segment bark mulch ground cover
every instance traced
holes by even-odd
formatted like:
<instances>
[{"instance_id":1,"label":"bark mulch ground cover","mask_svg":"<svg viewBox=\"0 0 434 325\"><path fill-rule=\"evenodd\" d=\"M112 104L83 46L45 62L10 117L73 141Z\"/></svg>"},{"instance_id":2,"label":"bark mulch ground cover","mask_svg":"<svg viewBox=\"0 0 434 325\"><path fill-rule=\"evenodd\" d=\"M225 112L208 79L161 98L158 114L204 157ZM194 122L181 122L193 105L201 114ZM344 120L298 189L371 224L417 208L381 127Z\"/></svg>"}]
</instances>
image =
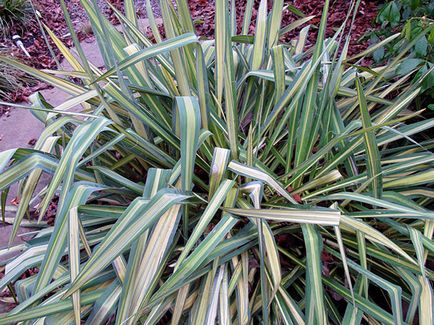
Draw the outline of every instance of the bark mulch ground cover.
<instances>
[{"instance_id":1,"label":"bark mulch ground cover","mask_svg":"<svg viewBox=\"0 0 434 325\"><path fill-rule=\"evenodd\" d=\"M365 50L369 45L367 41L360 41L361 37L370 30L377 28L374 22L378 8L377 1L361 1L354 25L351 35L351 41L349 51L350 55ZM196 22L196 29L199 34L211 38L214 36L214 18L215 14L214 1L210 2L206 0L190 0L189 5L191 13ZM350 6L351 1L345 0L335 0L330 3L326 36L328 37L332 36L337 28L339 28L344 21ZM302 12L307 16L316 16L308 23L314 26L319 26L324 4L324 0L291 0L284 3L293 6ZM246 7L246 0L236 0L237 22L237 32L241 34L241 28ZM282 27L288 25L295 20L300 18L288 9L283 10ZM254 28L260 0L255 0L252 13L252 22L250 26L249 34L254 35ZM307 46L312 46L316 40L316 29L311 29L308 38L308 42ZM288 41L296 36L304 25L283 37L282 41ZM267 4L270 11L272 8L272 0Z\"/></svg>"},{"instance_id":2,"label":"bark mulch ground cover","mask_svg":"<svg viewBox=\"0 0 434 325\"><path fill-rule=\"evenodd\" d=\"M10 37L0 38L0 54L10 56L38 69L56 69L56 61L51 54L50 51L37 20L34 18L27 22L26 26L13 26L10 36L16 34L20 36L24 46L30 55L30 57L26 56L21 49L16 46ZM34 4L36 11L41 13L40 22L45 25L50 29L68 46L72 46L72 40L69 36L68 31L59 0L36 0ZM68 0L67 5L73 22L78 34L80 40L86 38L85 27L86 16L84 11L79 4L79 0ZM28 96L36 91L47 88L46 84L33 80L25 80L25 87L22 87L8 94L7 101L21 102L26 101ZM58 61L62 59L59 52L50 40L50 45ZM4 107L0 106L0 116L7 113L8 109Z\"/></svg>"},{"instance_id":3,"label":"bark mulch ground cover","mask_svg":"<svg viewBox=\"0 0 434 325\"><path fill-rule=\"evenodd\" d=\"M21 50L15 46L10 38L0 39L0 48L9 55L13 56L38 69L51 69L56 68L56 63L51 54L36 19L32 19L26 27L16 26L14 31L20 35L27 50L32 58L27 58ZM59 0L35 0L34 4L36 9L41 13L41 22L45 24L68 46L72 46L72 40L69 35ZM363 1L360 4L359 10L351 36L350 55L362 51L369 45L367 41L360 41L361 37L367 32L375 27L374 22L377 11L377 1ZM206 38L212 38L214 34L214 1L198 0L189 0L189 6L198 34ZM79 0L67 0L66 3L73 23L80 40L93 38L86 14L81 6ZM331 36L342 23L348 10L350 1L344 0L333 0L331 4L328 17L328 23L327 36ZM323 7L324 0L291 0L284 3L293 6L305 14L316 16L309 23L316 27L319 23ZM28 95L45 87L42 83L34 82L27 87L11 95L14 101L25 101ZM237 28L240 33L247 0L236 0L237 20ZM116 23L117 19L105 1L99 0L98 5L105 14L112 22ZM286 26L298 18L294 13L287 9L283 13L282 25ZM254 24L260 0L256 0L252 12L252 22L249 32L250 36L254 34ZM144 0L136 0L136 8L141 17L146 17ZM309 33L307 46L311 46L315 43L316 32L313 27ZM297 36L302 27L284 36L283 41L287 41ZM115 7L122 9L124 0L109 0ZM158 1L153 0L152 5L155 15L160 16ZM50 43L56 56L59 61L62 57L50 41ZM272 1L269 1L269 8L272 8Z\"/></svg>"}]
</instances>

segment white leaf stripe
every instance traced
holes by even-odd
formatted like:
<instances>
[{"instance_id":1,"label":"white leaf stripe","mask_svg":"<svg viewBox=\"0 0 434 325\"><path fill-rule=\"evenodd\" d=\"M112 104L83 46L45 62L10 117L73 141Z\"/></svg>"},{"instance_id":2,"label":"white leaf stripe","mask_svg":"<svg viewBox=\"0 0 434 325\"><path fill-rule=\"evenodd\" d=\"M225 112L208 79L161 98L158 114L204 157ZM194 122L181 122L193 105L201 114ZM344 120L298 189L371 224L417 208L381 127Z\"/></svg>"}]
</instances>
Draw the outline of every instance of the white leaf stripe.
<instances>
[{"instance_id":1,"label":"white leaf stripe","mask_svg":"<svg viewBox=\"0 0 434 325\"><path fill-rule=\"evenodd\" d=\"M325 211L327 210L320 210L312 211L301 209L285 210L287 209L231 209L225 208L225 210L232 214L241 216L259 218L274 221L288 222L312 224L316 224L328 226L338 226L340 221L341 215L339 211L335 210Z\"/></svg>"}]
</instances>

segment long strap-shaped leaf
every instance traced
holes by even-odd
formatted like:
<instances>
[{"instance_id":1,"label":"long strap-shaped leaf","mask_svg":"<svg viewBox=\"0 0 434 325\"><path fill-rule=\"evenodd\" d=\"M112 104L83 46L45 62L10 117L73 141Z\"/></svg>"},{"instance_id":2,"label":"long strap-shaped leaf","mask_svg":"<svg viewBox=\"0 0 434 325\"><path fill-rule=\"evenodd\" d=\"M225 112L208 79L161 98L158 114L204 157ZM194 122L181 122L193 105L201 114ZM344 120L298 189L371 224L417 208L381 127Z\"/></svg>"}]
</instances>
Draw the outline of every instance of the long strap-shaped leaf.
<instances>
[{"instance_id":1,"label":"long strap-shaped leaf","mask_svg":"<svg viewBox=\"0 0 434 325\"><path fill-rule=\"evenodd\" d=\"M235 215L258 218L272 221L289 222L308 224L314 224L328 226L338 226L342 215L339 211L330 209L315 210L301 209L225 209L229 212Z\"/></svg>"},{"instance_id":2,"label":"long strap-shaped leaf","mask_svg":"<svg viewBox=\"0 0 434 325\"><path fill-rule=\"evenodd\" d=\"M194 43L198 41L197 35L191 33L187 33L167 40L139 51L131 55L124 59L119 63L117 68L122 71L130 66L134 65L139 62L176 49ZM95 81L100 81L105 79L111 76L116 72L116 68L112 67Z\"/></svg>"},{"instance_id":3,"label":"long strap-shaped leaf","mask_svg":"<svg viewBox=\"0 0 434 325\"><path fill-rule=\"evenodd\" d=\"M291 203L298 204L281 185L273 178L266 173L256 168L247 166L242 164L235 161L231 161L228 167L228 169L240 175L241 175L265 182Z\"/></svg>"},{"instance_id":4,"label":"long strap-shaped leaf","mask_svg":"<svg viewBox=\"0 0 434 325\"><path fill-rule=\"evenodd\" d=\"M59 78L53 76L49 74L30 67L16 60L8 58L4 56L0 56L0 60L9 65L14 67L19 70L27 73L42 81L43 81L72 95L79 95L87 91L84 88L66 80Z\"/></svg>"},{"instance_id":5,"label":"long strap-shaped leaf","mask_svg":"<svg viewBox=\"0 0 434 325\"><path fill-rule=\"evenodd\" d=\"M237 223L237 219L229 215L225 215L202 242L197 247L190 255L187 259L184 260L176 270L154 295L152 298L153 301L158 301L171 293L175 287L183 283L186 277L194 272L202 265L201 260L202 262L207 255L221 242L226 235L233 227Z\"/></svg>"},{"instance_id":6,"label":"long strap-shaped leaf","mask_svg":"<svg viewBox=\"0 0 434 325\"><path fill-rule=\"evenodd\" d=\"M146 232L141 235L137 241L132 244L130 251L126 273L125 280L122 287L122 295L118 304L117 315L117 322L119 323L128 319L127 315L132 304L134 291L136 288L136 284L139 274L144 274L145 272L141 265L146 247L146 244L148 240L148 232ZM148 172L145 187L143 193L143 198L148 199L155 195L159 190L167 186L171 172L170 170L155 169L151 168ZM161 219L157 223L162 223Z\"/></svg>"},{"instance_id":7,"label":"long strap-shaped leaf","mask_svg":"<svg viewBox=\"0 0 434 325\"><path fill-rule=\"evenodd\" d=\"M367 155L367 170L371 189L374 194L374 197L381 198L382 192L382 182L381 163L379 150L377 145L375 136L374 131L364 133L364 137L365 147ZM363 128L368 128L372 126L371 120L369 114L367 107L366 100L362 87L361 83L359 78L357 76L356 81L356 85L362 121Z\"/></svg>"},{"instance_id":8,"label":"long strap-shaped leaf","mask_svg":"<svg viewBox=\"0 0 434 325\"><path fill-rule=\"evenodd\" d=\"M9 240L9 245L12 243L18 231L21 222L29 206L33 192L35 191L37 184L42 173L42 170L38 169L34 169L30 174L23 187L23 190L21 194L21 198L15 218L13 228ZM50 153L59 138L58 136L56 137L51 137L47 138L46 142L40 149L44 152ZM38 220L42 219L41 215Z\"/></svg>"},{"instance_id":9,"label":"long strap-shaped leaf","mask_svg":"<svg viewBox=\"0 0 434 325\"><path fill-rule=\"evenodd\" d=\"M177 262L179 266L182 262L187 256L190 252L201 236L211 220L222 204L228 194L236 182L233 180L224 180L220 185L213 196L210 200L206 208L190 236Z\"/></svg>"},{"instance_id":10,"label":"long strap-shaped leaf","mask_svg":"<svg viewBox=\"0 0 434 325\"><path fill-rule=\"evenodd\" d=\"M430 282L426 276L424 264L424 249L422 243L422 234L417 230L409 226L408 228L413 245L415 248L418 262L421 273L421 276L418 276L418 280L422 288L422 291L418 301L419 305L419 319L421 324L428 324L432 323L434 319L433 314L433 291Z\"/></svg>"},{"instance_id":11,"label":"long strap-shaped leaf","mask_svg":"<svg viewBox=\"0 0 434 325\"><path fill-rule=\"evenodd\" d=\"M389 293L391 299L391 303L394 317L395 324L403 324L403 316L401 304L401 294L402 290L400 286L395 285L371 272L363 268L350 260L347 260L349 266L352 268L365 275L372 281L385 290Z\"/></svg>"},{"instance_id":12,"label":"long strap-shaped leaf","mask_svg":"<svg viewBox=\"0 0 434 325\"><path fill-rule=\"evenodd\" d=\"M37 318L72 310L72 302L70 299L65 301L59 301L52 303L31 308L21 312L19 314L11 315L0 318L0 324L5 325L27 320L35 319ZM101 295L104 291L104 289L100 289L98 290L94 290L88 293L82 295L81 304L84 305L90 305L94 303Z\"/></svg>"},{"instance_id":13,"label":"long strap-shaped leaf","mask_svg":"<svg viewBox=\"0 0 434 325\"><path fill-rule=\"evenodd\" d=\"M307 224L302 226L306 247L306 320L308 324L326 324L328 323L325 310L323 288L321 274L321 256L322 248L321 237L318 230L314 225Z\"/></svg>"},{"instance_id":14,"label":"long strap-shaped leaf","mask_svg":"<svg viewBox=\"0 0 434 325\"><path fill-rule=\"evenodd\" d=\"M349 226L353 229L359 231L368 236L371 240L379 243L397 252L402 256L415 265L416 263L413 258L412 258L400 247L377 230L367 224L363 222L347 216L342 216L342 225Z\"/></svg>"},{"instance_id":15,"label":"long strap-shaped leaf","mask_svg":"<svg viewBox=\"0 0 434 325\"><path fill-rule=\"evenodd\" d=\"M176 97L177 108L181 138L181 177L182 189L189 192L192 188L192 178L194 171L194 167L200 127L200 112L198 100L194 97Z\"/></svg>"},{"instance_id":16,"label":"long strap-shaped leaf","mask_svg":"<svg viewBox=\"0 0 434 325\"><path fill-rule=\"evenodd\" d=\"M260 259L261 294L263 318L264 318L264 323L269 323L269 307L271 302L275 296L281 281L281 272L276 243L270 227L264 219L254 220L254 222L258 229ZM258 181L254 181L243 186L240 190L248 193L253 203L256 212L260 208L263 195L263 183ZM271 301L269 295L267 281L267 272L266 265L270 272L272 290Z\"/></svg>"},{"instance_id":17,"label":"long strap-shaped leaf","mask_svg":"<svg viewBox=\"0 0 434 325\"><path fill-rule=\"evenodd\" d=\"M95 139L111 122L104 118L99 118L92 121L90 121L81 125L75 130L74 134L64 152L51 182L47 190L47 193L41 205L40 214L44 215L47 209L51 199L60 184L63 180L63 191L59 201L59 209L60 209L72 183L79 159L81 158L90 145Z\"/></svg>"},{"instance_id":18,"label":"long strap-shaped leaf","mask_svg":"<svg viewBox=\"0 0 434 325\"><path fill-rule=\"evenodd\" d=\"M57 160L50 156L37 152L31 152L25 159L19 162L0 174L0 190L4 190L12 184L18 181L24 177L30 172L35 169L39 168L51 174L55 171L59 163ZM3 158L0 155L0 163L4 163L6 164L10 162L10 157L16 156L20 155L20 150L13 149L13 150L4 152ZM89 181L94 181L95 179L89 174L81 171L77 171L76 176L79 179Z\"/></svg>"},{"instance_id":19,"label":"long strap-shaped leaf","mask_svg":"<svg viewBox=\"0 0 434 325\"><path fill-rule=\"evenodd\" d=\"M368 204L375 206L384 208L393 211L407 213L411 215L416 215L423 218L430 219L434 219L434 214L430 211L423 211L417 210L398 204L388 201L374 198L370 196L357 193L346 192L342 192L317 198L317 200L350 200Z\"/></svg>"},{"instance_id":20,"label":"long strap-shaped leaf","mask_svg":"<svg viewBox=\"0 0 434 325\"><path fill-rule=\"evenodd\" d=\"M180 205L175 205L164 214L158 222L147 244L147 248L140 264L139 270L143 271L143 276L138 277L136 281L132 298L132 303L129 310L129 316L135 315L129 322L134 324L134 320L140 315L136 313L145 305L150 297L151 290L157 282L156 277L169 247L174 236L179 219Z\"/></svg>"},{"instance_id":21,"label":"long strap-shaped leaf","mask_svg":"<svg viewBox=\"0 0 434 325\"><path fill-rule=\"evenodd\" d=\"M261 0L260 3L257 16L257 21L255 34L255 38L252 57L251 70L257 70L261 67L266 51L266 44L267 12L267 0ZM275 25L277 22L274 22Z\"/></svg>"},{"instance_id":22,"label":"long strap-shaped leaf","mask_svg":"<svg viewBox=\"0 0 434 325\"><path fill-rule=\"evenodd\" d=\"M65 296L69 296L102 270L118 256L136 239L170 208L175 204L187 199L189 197L173 190L163 189L158 192L149 202L141 199L136 199L129 207L118 221L111 229L97 249L90 258L87 263L71 286L71 288L66 292Z\"/></svg>"},{"instance_id":23,"label":"long strap-shaped leaf","mask_svg":"<svg viewBox=\"0 0 434 325\"><path fill-rule=\"evenodd\" d=\"M106 189L106 186L93 183L77 182L65 196L65 199L56 216L56 220L54 229L49 241L47 251L45 255L38 274L38 277L33 294L37 293L45 287L51 280L58 263L66 248L67 236L68 214L71 209L85 203L90 195L95 191Z\"/></svg>"},{"instance_id":24,"label":"long strap-shaped leaf","mask_svg":"<svg viewBox=\"0 0 434 325\"><path fill-rule=\"evenodd\" d=\"M70 273L70 278L71 282L74 281L79 272L80 266L80 260L79 237L79 220L78 216L77 207L73 207L70 211L69 216L69 245ZM73 294L72 299L74 311L74 315L75 323L77 324L81 323L80 304L80 291L78 291Z\"/></svg>"},{"instance_id":25,"label":"long strap-shaped leaf","mask_svg":"<svg viewBox=\"0 0 434 325\"><path fill-rule=\"evenodd\" d=\"M319 75L319 68L316 68L316 72L314 73L307 86L304 101L303 108L301 112L299 131L298 133L295 160L295 166L299 165L307 158L311 151L312 143L316 135L312 133L315 131L313 127L315 119L315 114L317 110L317 105L316 101L317 97L317 90ZM330 0L326 0L324 6L315 47L312 59L313 63L320 58L322 52L329 7Z\"/></svg>"},{"instance_id":26,"label":"long strap-shaped leaf","mask_svg":"<svg viewBox=\"0 0 434 325\"><path fill-rule=\"evenodd\" d=\"M223 95L224 80L225 72L225 60L226 48L230 44L226 44L227 40L226 32L228 34L228 28L225 23L227 18L228 12L227 5L227 1L217 1L215 9L216 10L215 15L216 24L215 33L215 89L218 104L221 104Z\"/></svg>"}]
</instances>

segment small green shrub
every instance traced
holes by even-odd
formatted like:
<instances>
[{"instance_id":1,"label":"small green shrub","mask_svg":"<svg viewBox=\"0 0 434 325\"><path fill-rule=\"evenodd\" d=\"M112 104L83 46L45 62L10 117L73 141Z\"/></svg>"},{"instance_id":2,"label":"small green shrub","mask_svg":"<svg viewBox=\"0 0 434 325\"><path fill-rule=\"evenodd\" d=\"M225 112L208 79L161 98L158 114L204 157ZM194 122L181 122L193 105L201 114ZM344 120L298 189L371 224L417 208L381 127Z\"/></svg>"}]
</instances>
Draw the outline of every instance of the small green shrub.
<instances>
[{"instance_id":1,"label":"small green shrub","mask_svg":"<svg viewBox=\"0 0 434 325\"><path fill-rule=\"evenodd\" d=\"M385 39L398 33L402 34L384 47L379 47L373 54L373 58L377 63L382 64L392 59L420 34L424 30L428 28L428 32L416 42L412 46L409 59L401 63L397 72L403 76L413 71L418 71L414 76L414 82L417 82L427 71L431 71L428 77L423 80L422 90L420 98L424 104L429 104L434 99L434 26L433 22L434 14L434 1L430 0L395 0L385 2L378 14L377 22L382 26L367 35L373 44L380 42L381 39Z\"/></svg>"},{"instance_id":2,"label":"small green shrub","mask_svg":"<svg viewBox=\"0 0 434 325\"><path fill-rule=\"evenodd\" d=\"M10 36L11 31L14 26L18 30L23 30L28 22L32 15L32 8L29 0L0 0L0 37L5 37Z\"/></svg>"},{"instance_id":3,"label":"small green shrub","mask_svg":"<svg viewBox=\"0 0 434 325\"><path fill-rule=\"evenodd\" d=\"M377 22L381 24L382 28L389 27L396 27L401 24L405 24L408 20L416 18L434 18L434 2L431 0L393 0L391 1L386 1L378 13Z\"/></svg>"},{"instance_id":4,"label":"small green shrub","mask_svg":"<svg viewBox=\"0 0 434 325\"><path fill-rule=\"evenodd\" d=\"M49 33L75 71L38 71L8 58L1 60L71 94L69 99L54 109L40 95L34 95L31 108L47 126L33 149L15 149L0 153L0 189L4 194L13 183L21 182L19 205L13 219L12 241L21 223L38 228L33 239L23 245L10 247L22 254L6 263L6 273L0 284L14 289L19 303L12 311L0 317L0 325L30 320L55 324L107 324L351 324L370 323L393 324L433 323L432 284L434 273L428 261L433 261L434 140L429 137L434 118L421 119L421 112L413 110L412 103L422 90L420 83L410 83L415 70L402 77L397 68L412 56L408 53L427 32L426 28L384 66L368 69L360 66L360 60L375 50L375 46L356 57L346 57L350 39L342 25L331 38L324 39L329 1L326 1L315 48L306 50L306 28L292 45L279 43L280 35L313 18L307 17L281 29L282 1L275 1L269 13L266 0L260 2L254 36L246 36L251 18L249 10L245 15L242 35L234 35L234 12L226 1L216 1L215 40L201 42L194 32L186 1L160 1L166 39L162 39L151 12L147 12L156 44L139 31L133 1L125 1L125 16L113 8L124 28L119 33L89 1L82 0L107 67L102 70L88 63L72 30L79 59ZM54 225L23 220L30 206L40 198L35 214L41 221L56 196L58 201ZM52 175L51 183L41 192L34 191L43 172ZM18 281L22 273L37 266L38 272ZM82 112L68 111L81 104ZM80 82L71 82L68 77L80 78ZM354 5L348 21L357 9Z\"/></svg>"}]
</instances>

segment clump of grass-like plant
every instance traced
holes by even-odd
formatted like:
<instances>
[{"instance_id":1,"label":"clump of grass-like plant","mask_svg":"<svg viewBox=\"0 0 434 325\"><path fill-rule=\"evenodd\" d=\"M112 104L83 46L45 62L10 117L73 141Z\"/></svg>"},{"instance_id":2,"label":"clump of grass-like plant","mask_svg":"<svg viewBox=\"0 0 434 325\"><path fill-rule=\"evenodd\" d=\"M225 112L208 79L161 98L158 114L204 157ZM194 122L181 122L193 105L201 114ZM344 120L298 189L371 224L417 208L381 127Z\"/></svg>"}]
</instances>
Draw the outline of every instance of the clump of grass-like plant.
<instances>
[{"instance_id":1,"label":"clump of grass-like plant","mask_svg":"<svg viewBox=\"0 0 434 325\"><path fill-rule=\"evenodd\" d=\"M19 87L21 86L20 83L15 76L14 72L16 72L8 66L2 63L0 63L0 98L6 99L10 100L9 95Z\"/></svg>"},{"instance_id":2,"label":"clump of grass-like plant","mask_svg":"<svg viewBox=\"0 0 434 325\"><path fill-rule=\"evenodd\" d=\"M14 27L19 30L23 30L28 22L28 21L32 16L33 10L31 4L29 0L0 0L0 37L6 37L10 36L11 31Z\"/></svg>"},{"instance_id":3,"label":"clump of grass-like plant","mask_svg":"<svg viewBox=\"0 0 434 325\"><path fill-rule=\"evenodd\" d=\"M160 1L166 39L161 38L151 12L147 12L156 43L151 43L138 27L132 0L125 0L125 16L113 8L123 26L122 33L112 26L90 1L82 0L107 67L102 71L87 61L72 30L78 55L74 56L50 31L51 36L74 71L39 71L7 58L5 62L71 94L59 107L52 107L39 95L34 95L31 108L47 126L33 149L15 149L0 153L0 188L5 194L11 185L21 181L20 202L13 220L12 241L28 209L40 198L36 208L40 220L29 223L40 230L21 248L22 254L6 263L6 274L0 281L0 287L13 286L19 305L0 318L0 325L29 320L55 323L122 324L190 323L195 324L328 324L379 323L383 324L432 323L432 270L426 265L433 257L434 212L428 208L433 200L433 141L428 135L434 120L419 118L421 111L413 111L410 104L420 91L420 83L410 84L408 76L398 76L395 70L413 44L398 54L388 65L373 69L359 67L360 60L374 51L376 46L355 57L347 57L349 38L343 25L332 38L325 39L328 4L326 0L315 48L305 49L307 26L293 44L280 44L279 37L313 18L307 17L286 26L280 26L283 1L275 1L269 13L266 0L260 2L254 36L247 36L251 11L245 13L242 35L234 35L236 18L226 1L216 1L216 39L200 42L194 31L186 1ZM44 223L43 217L54 195L60 196L53 228ZM53 176L48 186L41 192L34 191L43 172ZM23 271L37 266L38 274L18 280ZM355 1L346 21L350 24L358 5ZM80 113L68 110L79 105L83 108ZM72 83L67 77L80 78L81 83Z\"/></svg>"},{"instance_id":4,"label":"clump of grass-like plant","mask_svg":"<svg viewBox=\"0 0 434 325\"><path fill-rule=\"evenodd\" d=\"M22 92L26 86L32 85L34 83L34 79L28 76L24 73L0 61L0 100L13 100L16 93Z\"/></svg>"}]
</instances>

